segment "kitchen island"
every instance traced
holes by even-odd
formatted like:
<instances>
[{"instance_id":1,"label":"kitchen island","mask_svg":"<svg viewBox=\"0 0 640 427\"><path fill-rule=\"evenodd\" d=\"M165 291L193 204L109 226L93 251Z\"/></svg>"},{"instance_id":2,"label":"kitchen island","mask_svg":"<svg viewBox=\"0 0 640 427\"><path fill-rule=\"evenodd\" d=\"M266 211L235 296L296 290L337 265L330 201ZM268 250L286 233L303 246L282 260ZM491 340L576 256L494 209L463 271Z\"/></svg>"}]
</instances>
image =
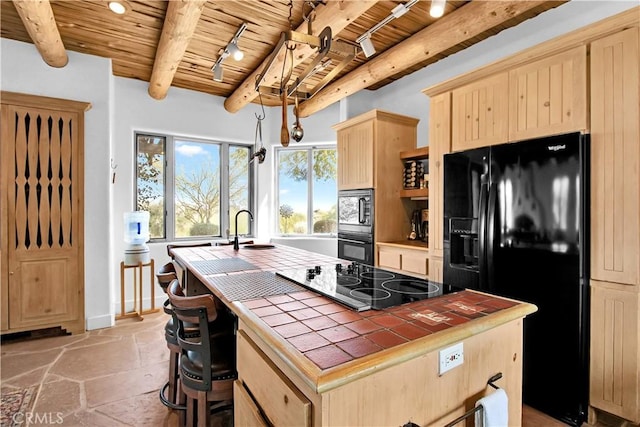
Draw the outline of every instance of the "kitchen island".
<instances>
[{"instance_id":1,"label":"kitchen island","mask_svg":"<svg viewBox=\"0 0 640 427\"><path fill-rule=\"evenodd\" d=\"M509 425L520 425L522 398L522 329L524 317L536 310L533 305L466 290L380 310L354 311L275 275L277 271L312 267L316 265L333 266L342 260L283 246L268 249L241 249L234 252L231 247L185 248L172 250L176 261L187 269L186 284L188 294L211 292L238 316L237 347L238 380L234 386L235 425L401 425L410 422L420 425L442 426L473 408L477 400L492 391L486 381L496 373L502 373L502 378L494 384L506 391L509 398ZM463 363L440 375L440 351L461 342L463 346Z\"/></svg>"}]
</instances>

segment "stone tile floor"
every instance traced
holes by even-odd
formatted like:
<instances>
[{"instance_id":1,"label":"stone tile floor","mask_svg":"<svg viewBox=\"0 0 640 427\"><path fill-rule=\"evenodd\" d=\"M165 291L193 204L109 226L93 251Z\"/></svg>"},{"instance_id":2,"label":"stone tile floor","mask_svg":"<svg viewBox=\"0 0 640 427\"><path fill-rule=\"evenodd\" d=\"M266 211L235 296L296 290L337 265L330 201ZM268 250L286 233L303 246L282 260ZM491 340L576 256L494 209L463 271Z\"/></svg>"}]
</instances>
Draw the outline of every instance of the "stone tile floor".
<instances>
[{"instance_id":1,"label":"stone tile floor","mask_svg":"<svg viewBox=\"0 0 640 427\"><path fill-rule=\"evenodd\" d=\"M31 412L40 416L40 422L30 425L45 425L61 416L64 422L58 425L71 426L113 427L124 426L178 426L178 413L167 409L159 400L158 391L167 380L169 354L164 340L164 327L167 317L163 312L145 316L145 320L130 319L119 321L115 327L87 332L83 334L13 342L4 340L1 347L0 376L3 391L34 386L38 389Z\"/></svg>"},{"instance_id":2,"label":"stone tile floor","mask_svg":"<svg viewBox=\"0 0 640 427\"><path fill-rule=\"evenodd\" d=\"M164 341L164 327L167 317L163 312L144 316L144 320L129 319L120 321L112 328L90 331L80 335L54 337L12 342L3 340L0 350L0 379L3 392L33 386L37 387L38 391L30 412L40 415L40 421L29 425L50 425L61 416L63 421L54 424L66 426L115 427L133 426L138 427L173 427L178 425L179 414L163 406L158 397L158 392L167 379L169 354ZM565 425L525 406L523 413L523 427L559 427ZM231 425L230 414L223 414L212 418L212 426Z\"/></svg>"}]
</instances>

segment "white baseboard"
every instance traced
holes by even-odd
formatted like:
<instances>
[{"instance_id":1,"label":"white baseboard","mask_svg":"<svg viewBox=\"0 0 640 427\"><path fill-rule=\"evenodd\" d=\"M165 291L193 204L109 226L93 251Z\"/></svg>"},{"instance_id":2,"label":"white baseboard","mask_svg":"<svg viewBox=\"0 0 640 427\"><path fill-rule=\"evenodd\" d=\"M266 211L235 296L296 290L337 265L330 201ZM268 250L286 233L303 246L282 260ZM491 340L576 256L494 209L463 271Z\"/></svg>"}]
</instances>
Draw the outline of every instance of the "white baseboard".
<instances>
[{"instance_id":1,"label":"white baseboard","mask_svg":"<svg viewBox=\"0 0 640 427\"><path fill-rule=\"evenodd\" d=\"M92 330L106 328L111 327L115 325L115 318L114 314L108 314L104 315L86 318L86 330Z\"/></svg>"}]
</instances>

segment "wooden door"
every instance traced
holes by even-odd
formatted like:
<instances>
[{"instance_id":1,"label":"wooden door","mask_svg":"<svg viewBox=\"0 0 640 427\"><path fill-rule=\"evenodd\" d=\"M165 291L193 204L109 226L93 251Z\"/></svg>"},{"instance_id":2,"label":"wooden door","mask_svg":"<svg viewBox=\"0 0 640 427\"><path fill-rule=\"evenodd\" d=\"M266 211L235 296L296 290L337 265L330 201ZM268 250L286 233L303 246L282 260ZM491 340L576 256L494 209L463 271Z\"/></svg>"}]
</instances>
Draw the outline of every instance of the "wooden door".
<instances>
[{"instance_id":1,"label":"wooden door","mask_svg":"<svg viewBox=\"0 0 640 427\"><path fill-rule=\"evenodd\" d=\"M640 88L638 28L633 28L593 42L591 46L591 259L591 277L595 279L633 285L639 285L640 253L640 124L639 98Z\"/></svg>"},{"instance_id":2,"label":"wooden door","mask_svg":"<svg viewBox=\"0 0 640 427\"><path fill-rule=\"evenodd\" d=\"M452 118L452 151L458 151L508 142L508 73L503 72L451 91L453 95L452 106L453 111Z\"/></svg>"},{"instance_id":3,"label":"wooden door","mask_svg":"<svg viewBox=\"0 0 640 427\"><path fill-rule=\"evenodd\" d=\"M71 332L84 332L84 303L83 180L83 112L89 104L46 99L2 92L2 137L3 145L2 168L4 172L3 191L6 195L6 223L2 226L7 235L8 325L10 331L60 326ZM57 103L72 108L66 111L54 108Z\"/></svg>"},{"instance_id":4,"label":"wooden door","mask_svg":"<svg viewBox=\"0 0 640 427\"><path fill-rule=\"evenodd\" d=\"M450 152L451 142L451 93L447 92L431 98L430 105L429 150L429 234L428 243L430 256L443 257L443 181L444 177L443 172L444 165L443 160L443 155Z\"/></svg>"},{"instance_id":5,"label":"wooden door","mask_svg":"<svg viewBox=\"0 0 640 427\"><path fill-rule=\"evenodd\" d=\"M639 323L640 295L630 287L604 282L591 281L591 343L590 366L590 404L596 407L636 423L640 423L640 360L638 356L640 348L640 327Z\"/></svg>"},{"instance_id":6,"label":"wooden door","mask_svg":"<svg viewBox=\"0 0 640 427\"><path fill-rule=\"evenodd\" d=\"M581 46L562 53L519 67L509 72L509 140L514 141L587 129L587 89L586 46Z\"/></svg>"},{"instance_id":7,"label":"wooden door","mask_svg":"<svg viewBox=\"0 0 640 427\"><path fill-rule=\"evenodd\" d=\"M337 136L338 164L338 190L374 188L374 176L373 172L374 162L374 120L369 120L338 131Z\"/></svg>"}]
</instances>

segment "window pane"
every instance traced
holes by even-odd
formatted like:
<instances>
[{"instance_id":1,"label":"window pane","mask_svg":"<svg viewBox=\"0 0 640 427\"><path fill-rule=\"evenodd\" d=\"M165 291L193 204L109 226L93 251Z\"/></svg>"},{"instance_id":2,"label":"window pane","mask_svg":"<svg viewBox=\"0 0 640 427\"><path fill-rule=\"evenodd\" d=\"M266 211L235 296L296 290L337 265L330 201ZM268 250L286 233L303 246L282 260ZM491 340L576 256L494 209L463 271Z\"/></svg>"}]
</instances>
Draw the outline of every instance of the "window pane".
<instances>
[{"instance_id":1,"label":"window pane","mask_svg":"<svg viewBox=\"0 0 640 427\"><path fill-rule=\"evenodd\" d=\"M235 235L235 214L241 210L250 208L249 185L250 179L249 169L250 151L248 147L238 146L229 146L229 202L230 222L229 227L231 235ZM238 234L250 234L251 231L249 214L243 213L238 216Z\"/></svg>"},{"instance_id":2,"label":"window pane","mask_svg":"<svg viewBox=\"0 0 640 427\"><path fill-rule=\"evenodd\" d=\"M336 221L337 215L336 203L337 197L337 187L336 183L337 169L336 149L313 149L313 198L312 202L313 212L313 233L337 233L337 225Z\"/></svg>"},{"instance_id":3,"label":"window pane","mask_svg":"<svg viewBox=\"0 0 640 427\"><path fill-rule=\"evenodd\" d=\"M149 226L151 239L165 238L165 200L164 196L165 172L165 138L146 135L136 134L136 162L137 166L136 175L136 199L137 197L136 209L150 212L150 222Z\"/></svg>"},{"instance_id":4,"label":"window pane","mask_svg":"<svg viewBox=\"0 0 640 427\"><path fill-rule=\"evenodd\" d=\"M307 179L308 173L308 154L307 150L283 150L278 152L278 172L279 194L279 232L283 234L308 234L307 223L308 183Z\"/></svg>"},{"instance_id":5,"label":"window pane","mask_svg":"<svg viewBox=\"0 0 640 427\"><path fill-rule=\"evenodd\" d=\"M220 148L218 144L196 142L192 141L176 140L174 149L175 153L175 233L178 238L197 236L220 236Z\"/></svg>"}]
</instances>

